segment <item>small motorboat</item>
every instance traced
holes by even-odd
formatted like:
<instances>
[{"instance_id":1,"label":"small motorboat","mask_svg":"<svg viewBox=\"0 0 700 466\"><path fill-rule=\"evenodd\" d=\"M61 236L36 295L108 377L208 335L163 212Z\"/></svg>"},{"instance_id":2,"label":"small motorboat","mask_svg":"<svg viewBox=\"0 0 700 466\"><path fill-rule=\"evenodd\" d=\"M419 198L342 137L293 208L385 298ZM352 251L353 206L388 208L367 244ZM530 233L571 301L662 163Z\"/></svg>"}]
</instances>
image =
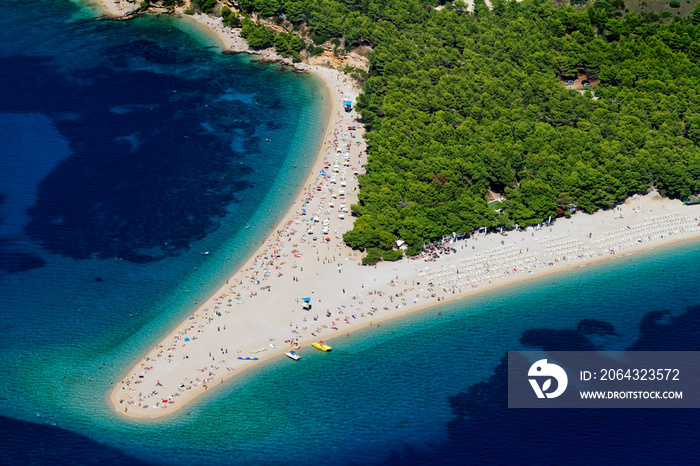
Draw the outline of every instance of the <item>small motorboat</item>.
<instances>
[{"instance_id":1,"label":"small motorboat","mask_svg":"<svg viewBox=\"0 0 700 466\"><path fill-rule=\"evenodd\" d=\"M300 357L295 351L292 351L285 353L287 357L288 357L296 361L300 360Z\"/></svg>"},{"instance_id":2,"label":"small motorboat","mask_svg":"<svg viewBox=\"0 0 700 466\"><path fill-rule=\"evenodd\" d=\"M311 344L313 347L322 351L327 352L331 350L332 348L328 345L326 344L322 341L321 341L317 343L316 342Z\"/></svg>"}]
</instances>

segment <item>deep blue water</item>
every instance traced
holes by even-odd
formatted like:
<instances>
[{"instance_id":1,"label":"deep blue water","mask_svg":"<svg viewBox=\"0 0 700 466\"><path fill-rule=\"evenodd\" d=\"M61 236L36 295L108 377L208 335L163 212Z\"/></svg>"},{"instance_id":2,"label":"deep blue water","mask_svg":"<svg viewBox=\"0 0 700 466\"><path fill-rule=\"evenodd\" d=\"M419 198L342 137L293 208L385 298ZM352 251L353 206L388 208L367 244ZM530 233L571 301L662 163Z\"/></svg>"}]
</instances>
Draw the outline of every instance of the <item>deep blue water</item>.
<instances>
[{"instance_id":1,"label":"deep blue water","mask_svg":"<svg viewBox=\"0 0 700 466\"><path fill-rule=\"evenodd\" d=\"M193 26L164 17L125 22L93 21L90 12L65 1L31 1L4 1L0 24L0 327L0 461L4 464L280 464L428 464L697 463L698 413L694 410L507 410L504 356L509 349L700 350L700 245L689 243L625 257L431 309L333 342L334 354L305 353L304 364L291 365L282 360L254 370L193 404L188 412L145 424L114 417L105 399L112 381L189 310L194 300L206 297L244 260L269 227L269 213L284 209L307 173L300 169L319 143L326 110L319 85L309 77L253 63L246 57L221 55L207 36L190 34Z\"/></svg>"}]
</instances>

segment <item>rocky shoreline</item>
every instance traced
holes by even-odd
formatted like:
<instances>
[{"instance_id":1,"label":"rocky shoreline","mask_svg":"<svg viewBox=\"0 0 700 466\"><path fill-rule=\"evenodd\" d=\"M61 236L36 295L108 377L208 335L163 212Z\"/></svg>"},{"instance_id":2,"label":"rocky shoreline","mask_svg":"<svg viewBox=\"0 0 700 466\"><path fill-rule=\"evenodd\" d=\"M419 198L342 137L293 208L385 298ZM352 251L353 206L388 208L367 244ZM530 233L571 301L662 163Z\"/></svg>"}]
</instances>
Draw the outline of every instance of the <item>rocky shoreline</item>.
<instances>
[{"instance_id":1,"label":"rocky shoreline","mask_svg":"<svg viewBox=\"0 0 700 466\"><path fill-rule=\"evenodd\" d=\"M369 60L361 54L352 51L342 58L337 56L330 50L325 50L323 54L316 56L305 56L302 62L294 62L291 58L283 56L277 53L274 47L262 49L252 48L240 33L240 28L236 29L224 25L221 17L207 15L202 13L186 14L184 7L177 7L173 9L151 5L146 11L142 11L138 3L125 0L97 0L106 12L97 17L102 20L115 20L120 21L127 20L144 15L173 15L185 19L190 19L205 27L219 39L223 46L222 54L237 54L242 53L254 55L259 55L261 59L255 61L261 63L279 63L290 67L299 72L308 72L314 67L321 67L339 70L347 66L367 70L369 66Z\"/></svg>"}]
</instances>

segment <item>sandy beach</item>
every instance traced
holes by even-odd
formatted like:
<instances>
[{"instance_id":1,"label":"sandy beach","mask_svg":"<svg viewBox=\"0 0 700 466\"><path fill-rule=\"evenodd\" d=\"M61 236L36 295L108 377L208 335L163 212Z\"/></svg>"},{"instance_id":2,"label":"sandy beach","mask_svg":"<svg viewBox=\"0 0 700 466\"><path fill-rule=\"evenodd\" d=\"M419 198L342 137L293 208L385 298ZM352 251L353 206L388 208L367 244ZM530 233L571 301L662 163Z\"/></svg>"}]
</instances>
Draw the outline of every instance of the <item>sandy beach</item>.
<instances>
[{"instance_id":1,"label":"sandy beach","mask_svg":"<svg viewBox=\"0 0 700 466\"><path fill-rule=\"evenodd\" d=\"M661 245L700 237L700 205L690 206L660 197L656 192L632 197L619 207L591 215L579 213L548 225L500 234L476 234L467 240L448 241L419 257L373 266L361 266L361 254L344 246L341 235L352 226L352 219L345 210L356 200L357 173L362 173L365 147L355 113L346 113L338 108L342 99L354 99L356 91L331 70L320 71L334 96L332 118L321 151L307 183L280 224L238 272L205 303L193 303L194 312L127 372L109 395L115 411L131 417L152 418L174 413L195 397L256 365L281 357L295 347L303 359L305 352L316 351L310 343L323 340L333 346L334 338L368 326L379 326L383 321L455 299L602 260L621 257ZM303 310L303 298L310 298L311 310Z\"/></svg>"},{"instance_id":2,"label":"sandy beach","mask_svg":"<svg viewBox=\"0 0 700 466\"><path fill-rule=\"evenodd\" d=\"M297 63L297 68L313 73L323 81L331 107L322 145L303 188L290 209L264 242L238 272L205 303L193 302L194 313L161 342L120 382L111 395L112 402L127 416L143 416L140 407L150 405L147 412L165 414L168 404L162 399L148 403L142 400L160 396L160 388L175 383L175 388L196 387L205 392L215 378L219 384L224 373L230 376L250 366L251 361L239 359L249 357L261 361L273 354L283 354L291 349L291 341L302 343L312 325L308 311L302 311L302 297L329 294L335 281L329 285L320 281L320 275L330 267L342 278L348 275L342 271L351 264L358 266L362 255L343 246L342 235L353 226L349 206L357 201L357 175L363 172L361 167L366 161L366 148L356 113L344 111L342 101L354 101L361 90L337 70ZM202 15L188 17L216 32L226 51L248 46L235 45L236 36L220 28L220 20ZM167 372L192 371L191 384L176 382L180 377L158 376L153 382L158 389L151 390L145 374L152 373L156 361L168 361ZM202 330L215 328L219 338L214 346L198 344L210 338ZM329 317L316 317L317 329L337 327ZM271 50L258 53L271 60L284 61ZM234 327L238 343L235 347L229 344ZM319 306L312 304L313 313L318 313ZM226 316L226 323L216 320ZM262 311L261 306L273 312Z\"/></svg>"},{"instance_id":3,"label":"sandy beach","mask_svg":"<svg viewBox=\"0 0 700 466\"><path fill-rule=\"evenodd\" d=\"M225 384L227 379L273 359L286 357L284 353L296 347L303 361L289 364L303 364L304 354L315 350L310 343L323 340L332 346L344 344L332 338L363 328L380 325L384 321L445 302L547 274L558 274L568 269L670 243L700 237L700 205L692 206L662 198L656 192L630 198L618 207L591 215L576 212L570 219L561 218L549 225L504 233L476 234L465 240L449 240L416 258L362 267L362 254L345 246L341 236L353 226L349 206L357 202L358 176L366 161L366 147L356 111L344 112L342 100L355 100L360 91L335 70L307 65L300 65L321 78L326 85L332 106L322 146L305 184L289 210L262 244L250 245L251 256L229 280L205 302L192 302L192 314L164 337L114 384L108 399L117 413L134 418L156 418L174 413L196 397ZM219 27L220 18L192 18L215 31L229 51L243 46L236 34ZM304 298L309 298L311 309L303 309Z\"/></svg>"}]
</instances>

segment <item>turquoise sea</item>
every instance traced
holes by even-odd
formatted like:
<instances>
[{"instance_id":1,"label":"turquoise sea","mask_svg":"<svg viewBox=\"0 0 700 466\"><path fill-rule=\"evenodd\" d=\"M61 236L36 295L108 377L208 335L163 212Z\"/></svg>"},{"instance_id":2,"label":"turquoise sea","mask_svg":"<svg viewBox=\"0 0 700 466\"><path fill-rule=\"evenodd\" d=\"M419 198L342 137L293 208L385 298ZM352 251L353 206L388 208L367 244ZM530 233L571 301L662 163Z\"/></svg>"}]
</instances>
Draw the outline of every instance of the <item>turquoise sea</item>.
<instances>
[{"instance_id":1,"label":"turquoise sea","mask_svg":"<svg viewBox=\"0 0 700 466\"><path fill-rule=\"evenodd\" d=\"M681 463L697 457L696 410L586 410L507 410L502 359L508 349L700 349L700 243L690 242L627 256L433 308L332 342L333 354L306 353L300 365L281 360L249 372L173 417L139 423L115 416L106 399L110 384L190 310L193 302L207 297L245 260L270 226L269 215L285 210L309 171L303 169L319 145L327 111L323 88L313 77L255 63L253 57L222 55L216 43L188 23L169 17L151 17L125 22L95 21L90 10L65 0L4 1L0 21L0 209L0 452L3 464L113 464L141 462L167 464L369 464L557 463L570 454L581 461L656 462L671 458ZM616 331L591 333L583 319L608 322Z\"/></svg>"}]
</instances>

